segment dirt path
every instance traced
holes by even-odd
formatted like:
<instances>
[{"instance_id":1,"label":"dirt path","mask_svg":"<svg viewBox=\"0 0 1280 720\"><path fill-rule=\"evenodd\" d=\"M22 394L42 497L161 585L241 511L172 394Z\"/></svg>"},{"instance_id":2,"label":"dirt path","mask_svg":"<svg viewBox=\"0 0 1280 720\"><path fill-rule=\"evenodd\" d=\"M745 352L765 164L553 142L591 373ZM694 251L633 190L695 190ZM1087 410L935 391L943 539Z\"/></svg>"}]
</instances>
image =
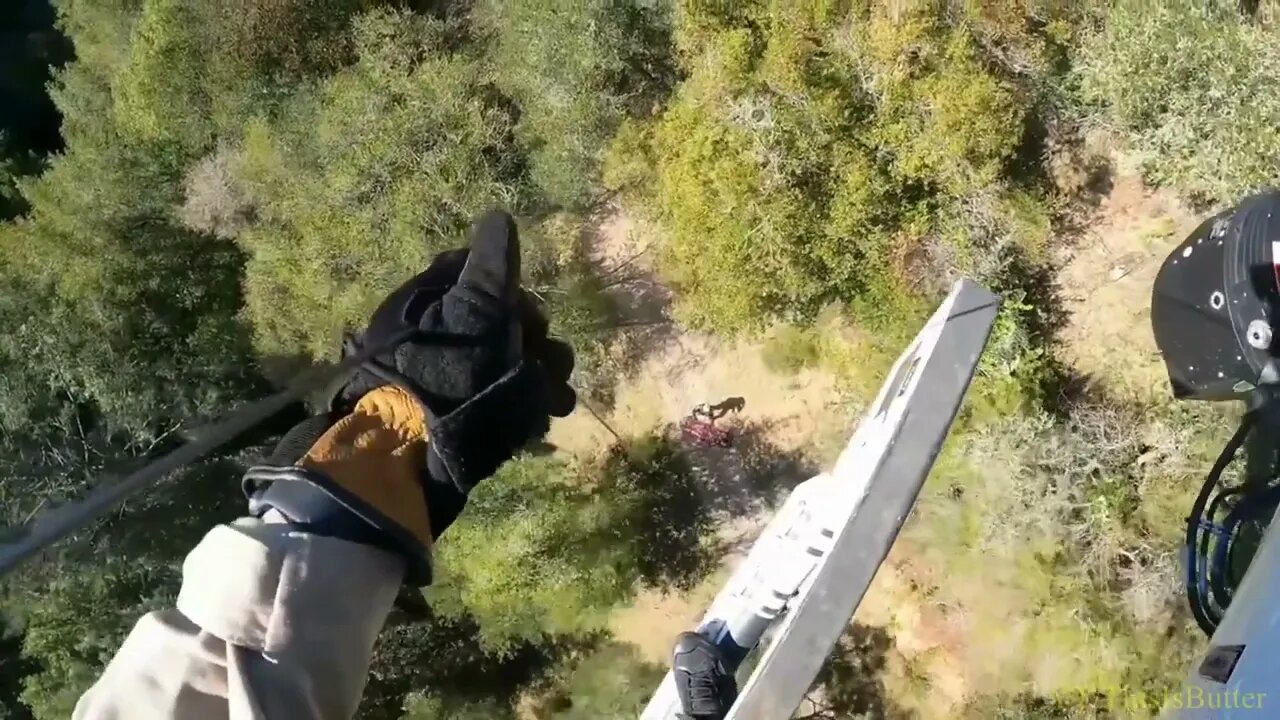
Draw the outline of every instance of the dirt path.
<instances>
[{"instance_id":1,"label":"dirt path","mask_svg":"<svg viewBox=\"0 0 1280 720\"><path fill-rule=\"evenodd\" d=\"M1058 262L1062 268L1058 280L1069 319L1061 334L1065 360L1080 372L1122 398L1145 402L1168 397L1167 378L1150 329L1150 304L1152 283L1163 259L1200 221L1171 192L1149 189L1137 175L1117 176L1111 191L1097 211L1084 240L1061 253Z\"/></svg>"}]
</instances>

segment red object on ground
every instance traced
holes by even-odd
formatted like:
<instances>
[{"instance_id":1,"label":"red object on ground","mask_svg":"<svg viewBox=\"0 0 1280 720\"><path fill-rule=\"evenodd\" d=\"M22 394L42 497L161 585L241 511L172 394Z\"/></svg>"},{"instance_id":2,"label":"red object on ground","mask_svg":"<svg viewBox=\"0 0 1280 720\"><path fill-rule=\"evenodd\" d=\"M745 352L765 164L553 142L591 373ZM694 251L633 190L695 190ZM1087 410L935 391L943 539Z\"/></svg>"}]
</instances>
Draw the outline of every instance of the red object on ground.
<instances>
[{"instance_id":1,"label":"red object on ground","mask_svg":"<svg viewBox=\"0 0 1280 720\"><path fill-rule=\"evenodd\" d=\"M705 447L716 447L727 448L732 446L732 434L729 430L715 426L712 422L700 420L690 417L685 419L680 423L681 438L683 442Z\"/></svg>"}]
</instances>

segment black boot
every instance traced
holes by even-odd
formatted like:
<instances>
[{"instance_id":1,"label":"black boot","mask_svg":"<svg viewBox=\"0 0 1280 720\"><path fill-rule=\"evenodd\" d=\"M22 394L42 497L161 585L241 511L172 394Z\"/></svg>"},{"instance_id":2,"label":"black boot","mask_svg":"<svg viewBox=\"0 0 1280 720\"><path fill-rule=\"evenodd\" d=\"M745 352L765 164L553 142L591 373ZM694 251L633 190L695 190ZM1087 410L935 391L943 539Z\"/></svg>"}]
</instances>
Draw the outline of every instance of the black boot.
<instances>
[{"instance_id":1,"label":"black boot","mask_svg":"<svg viewBox=\"0 0 1280 720\"><path fill-rule=\"evenodd\" d=\"M673 674L684 717L690 720L723 720L737 698L736 681L724 663L719 649L709 640L694 632L686 632L678 636L673 659Z\"/></svg>"}]
</instances>

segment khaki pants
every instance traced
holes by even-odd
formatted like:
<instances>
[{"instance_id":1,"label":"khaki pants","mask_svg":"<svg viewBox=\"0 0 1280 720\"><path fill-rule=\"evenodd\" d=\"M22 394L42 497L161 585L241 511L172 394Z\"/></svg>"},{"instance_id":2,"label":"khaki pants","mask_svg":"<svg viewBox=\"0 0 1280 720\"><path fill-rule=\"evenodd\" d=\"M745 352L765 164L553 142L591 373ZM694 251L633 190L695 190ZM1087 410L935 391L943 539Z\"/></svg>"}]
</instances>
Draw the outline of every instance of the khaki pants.
<instances>
[{"instance_id":1,"label":"khaki pants","mask_svg":"<svg viewBox=\"0 0 1280 720\"><path fill-rule=\"evenodd\" d=\"M186 558L177 608L148 613L137 624L96 684L79 700L73 717L77 719L247 719L347 720L354 715L364 689L373 644L398 591L404 571L403 560L375 548L297 532L270 516L266 522L248 518L212 530Z\"/></svg>"}]
</instances>

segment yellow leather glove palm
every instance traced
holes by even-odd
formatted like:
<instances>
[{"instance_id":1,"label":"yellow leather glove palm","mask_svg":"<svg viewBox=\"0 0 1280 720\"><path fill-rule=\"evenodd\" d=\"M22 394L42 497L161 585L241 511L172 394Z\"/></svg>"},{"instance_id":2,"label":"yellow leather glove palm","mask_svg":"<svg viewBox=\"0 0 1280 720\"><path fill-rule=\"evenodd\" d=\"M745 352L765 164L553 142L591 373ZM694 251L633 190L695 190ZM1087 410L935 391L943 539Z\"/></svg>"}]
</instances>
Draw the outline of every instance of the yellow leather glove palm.
<instances>
[{"instance_id":1,"label":"yellow leather glove palm","mask_svg":"<svg viewBox=\"0 0 1280 720\"><path fill-rule=\"evenodd\" d=\"M416 399L399 386L384 386L365 395L357 403L352 413L341 419L325 432L300 461L299 466L323 475L332 485L332 491L358 498L373 511L381 514L384 520L407 531L425 551L433 544L425 493L420 478L425 463L428 442L424 412Z\"/></svg>"}]
</instances>

